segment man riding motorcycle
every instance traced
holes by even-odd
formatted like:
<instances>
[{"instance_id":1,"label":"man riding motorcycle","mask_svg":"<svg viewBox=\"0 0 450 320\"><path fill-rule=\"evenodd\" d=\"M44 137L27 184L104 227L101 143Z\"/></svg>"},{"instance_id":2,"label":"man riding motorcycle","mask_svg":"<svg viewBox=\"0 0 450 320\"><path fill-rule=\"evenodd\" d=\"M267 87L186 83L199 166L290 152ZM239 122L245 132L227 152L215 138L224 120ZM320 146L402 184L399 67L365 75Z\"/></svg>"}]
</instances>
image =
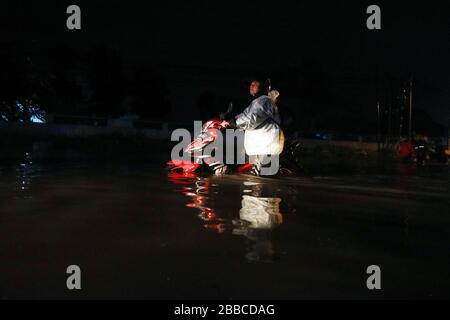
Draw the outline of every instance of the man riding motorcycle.
<instances>
[{"instance_id":1,"label":"man riding motorcycle","mask_svg":"<svg viewBox=\"0 0 450 320\"><path fill-rule=\"evenodd\" d=\"M280 125L280 116L275 102L279 94L277 91L270 91L270 84L260 80L253 80L250 85L250 95L254 98L248 107L241 113L235 117L222 122L222 126L245 130L244 143L246 154L250 156L250 161L254 164L251 173L255 175L273 175L278 172L278 168L275 170L264 170L270 163L272 156L277 156L282 152L284 143L284 137Z\"/></svg>"}]
</instances>

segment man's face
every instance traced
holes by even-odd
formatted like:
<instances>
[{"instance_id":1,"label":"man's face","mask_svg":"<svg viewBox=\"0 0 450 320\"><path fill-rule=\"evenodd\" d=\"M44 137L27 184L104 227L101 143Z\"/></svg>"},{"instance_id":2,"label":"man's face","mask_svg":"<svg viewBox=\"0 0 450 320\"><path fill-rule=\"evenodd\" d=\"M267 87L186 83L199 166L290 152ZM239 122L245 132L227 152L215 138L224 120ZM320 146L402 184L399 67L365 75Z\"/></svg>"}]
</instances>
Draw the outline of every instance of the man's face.
<instances>
[{"instance_id":1,"label":"man's face","mask_svg":"<svg viewBox=\"0 0 450 320\"><path fill-rule=\"evenodd\" d=\"M252 96L256 96L258 93L260 89L260 83L257 81L252 81L250 85L250 95Z\"/></svg>"}]
</instances>

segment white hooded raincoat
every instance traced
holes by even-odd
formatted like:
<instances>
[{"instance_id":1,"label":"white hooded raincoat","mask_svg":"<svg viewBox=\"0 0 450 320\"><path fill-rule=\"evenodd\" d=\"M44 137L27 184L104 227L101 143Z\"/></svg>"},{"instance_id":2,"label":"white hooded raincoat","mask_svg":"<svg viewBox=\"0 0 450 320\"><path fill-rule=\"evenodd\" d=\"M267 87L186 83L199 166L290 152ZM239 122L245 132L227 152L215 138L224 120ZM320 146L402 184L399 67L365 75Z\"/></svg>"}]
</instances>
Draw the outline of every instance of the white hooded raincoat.
<instances>
[{"instance_id":1,"label":"white hooded raincoat","mask_svg":"<svg viewBox=\"0 0 450 320\"><path fill-rule=\"evenodd\" d=\"M250 105L240 114L236 118L236 124L237 128L245 130L244 143L245 150L248 155L270 155L279 154L282 152L284 141L284 137L279 125L280 119L276 105L272 101L267 95L262 95L252 101Z\"/></svg>"}]
</instances>

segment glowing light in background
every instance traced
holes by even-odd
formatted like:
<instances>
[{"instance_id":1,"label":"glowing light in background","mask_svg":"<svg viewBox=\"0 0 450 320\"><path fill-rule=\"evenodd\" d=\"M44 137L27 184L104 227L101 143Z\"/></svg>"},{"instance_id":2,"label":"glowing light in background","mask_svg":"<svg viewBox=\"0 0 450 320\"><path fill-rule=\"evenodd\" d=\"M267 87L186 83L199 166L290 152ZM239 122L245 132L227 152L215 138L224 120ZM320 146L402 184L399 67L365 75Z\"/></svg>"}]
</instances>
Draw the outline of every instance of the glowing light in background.
<instances>
[{"instance_id":1,"label":"glowing light in background","mask_svg":"<svg viewBox=\"0 0 450 320\"><path fill-rule=\"evenodd\" d=\"M45 123L45 119L38 118L37 116L33 115L30 120L32 121L30 122L37 123Z\"/></svg>"},{"instance_id":2,"label":"glowing light in background","mask_svg":"<svg viewBox=\"0 0 450 320\"><path fill-rule=\"evenodd\" d=\"M34 104L32 100L26 100L26 108L22 102L16 101L13 106L7 105L2 106L2 111L0 111L1 120L9 122L10 121L16 121L20 122L29 121L33 123L46 123L46 119L47 115L45 111L41 108Z\"/></svg>"}]
</instances>

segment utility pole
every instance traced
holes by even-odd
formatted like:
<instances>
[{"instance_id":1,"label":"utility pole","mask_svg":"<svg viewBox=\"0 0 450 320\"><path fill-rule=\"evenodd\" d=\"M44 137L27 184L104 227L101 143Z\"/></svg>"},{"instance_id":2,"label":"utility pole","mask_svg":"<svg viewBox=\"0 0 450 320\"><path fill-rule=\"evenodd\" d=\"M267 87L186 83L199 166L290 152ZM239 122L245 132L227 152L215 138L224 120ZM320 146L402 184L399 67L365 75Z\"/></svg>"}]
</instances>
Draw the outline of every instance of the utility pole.
<instances>
[{"instance_id":1,"label":"utility pole","mask_svg":"<svg viewBox=\"0 0 450 320\"><path fill-rule=\"evenodd\" d=\"M413 81L412 76L411 76L409 84L409 118L408 129L408 133L409 141L412 141L412 89Z\"/></svg>"},{"instance_id":2,"label":"utility pole","mask_svg":"<svg viewBox=\"0 0 450 320\"><path fill-rule=\"evenodd\" d=\"M389 150L391 146L392 134L391 130L392 124L392 106L391 101L389 101L388 112L388 124L386 142L386 146Z\"/></svg>"},{"instance_id":3,"label":"utility pole","mask_svg":"<svg viewBox=\"0 0 450 320\"><path fill-rule=\"evenodd\" d=\"M381 122L380 115L380 105L378 101L377 103L377 147L378 155L380 152L380 141L381 137L380 130L380 120Z\"/></svg>"}]
</instances>

